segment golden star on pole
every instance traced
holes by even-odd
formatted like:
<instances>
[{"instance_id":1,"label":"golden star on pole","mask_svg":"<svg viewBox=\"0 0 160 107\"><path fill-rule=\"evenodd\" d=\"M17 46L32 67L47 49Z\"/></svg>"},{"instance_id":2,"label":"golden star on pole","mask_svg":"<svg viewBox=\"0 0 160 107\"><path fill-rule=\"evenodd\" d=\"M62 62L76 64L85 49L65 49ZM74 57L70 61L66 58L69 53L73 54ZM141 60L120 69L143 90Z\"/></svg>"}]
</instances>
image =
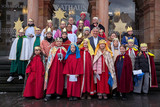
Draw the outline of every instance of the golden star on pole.
<instances>
[{"instance_id":1,"label":"golden star on pole","mask_svg":"<svg viewBox=\"0 0 160 107\"><path fill-rule=\"evenodd\" d=\"M14 21L15 25L13 29L17 30L16 31L16 36L18 34L18 30L22 28L22 23L24 22L20 20L20 18L17 19L19 20L15 22Z\"/></svg>"},{"instance_id":2,"label":"golden star on pole","mask_svg":"<svg viewBox=\"0 0 160 107\"><path fill-rule=\"evenodd\" d=\"M61 20L61 19L66 18L64 15L66 12L62 10L61 9L60 7L57 11L54 11L55 15L54 18L57 18L59 21L60 24Z\"/></svg>"},{"instance_id":3,"label":"golden star on pole","mask_svg":"<svg viewBox=\"0 0 160 107\"><path fill-rule=\"evenodd\" d=\"M114 23L116 27L115 27L114 31L118 31L120 34L120 42L121 40L121 33L126 31L126 28L125 28L127 24L128 23L123 23L121 19L118 21L120 22L116 22Z\"/></svg>"},{"instance_id":4,"label":"golden star on pole","mask_svg":"<svg viewBox=\"0 0 160 107\"><path fill-rule=\"evenodd\" d=\"M116 22L114 23L116 27L115 27L114 31L122 32L126 31L126 28L125 28L127 24L128 23L123 23L121 19L120 18L119 22Z\"/></svg>"}]
</instances>

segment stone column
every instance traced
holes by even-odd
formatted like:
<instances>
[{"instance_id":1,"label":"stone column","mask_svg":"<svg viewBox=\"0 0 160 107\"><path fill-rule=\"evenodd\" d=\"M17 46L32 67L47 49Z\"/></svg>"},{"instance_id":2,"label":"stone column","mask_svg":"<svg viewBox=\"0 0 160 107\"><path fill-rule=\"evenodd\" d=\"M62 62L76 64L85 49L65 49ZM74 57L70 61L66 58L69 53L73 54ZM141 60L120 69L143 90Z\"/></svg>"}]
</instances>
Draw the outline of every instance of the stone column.
<instances>
[{"instance_id":1,"label":"stone column","mask_svg":"<svg viewBox=\"0 0 160 107\"><path fill-rule=\"evenodd\" d=\"M39 3L38 5L39 1L38 3L39 0L28 0L28 9L27 7L28 11L27 19L32 18L34 21L34 23L37 27L38 21L38 11Z\"/></svg>"},{"instance_id":2,"label":"stone column","mask_svg":"<svg viewBox=\"0 0 160 107\"><path fill-rule=\"evenodd\" d=\"M98 16L100 20L101 18L101 23L105 28L105 33L108 38L108 21L109 17L108 14L109 9L108 11L109 7L109 1L107 0L99 0L98 3Z\"/></svg>"}]
</instances>

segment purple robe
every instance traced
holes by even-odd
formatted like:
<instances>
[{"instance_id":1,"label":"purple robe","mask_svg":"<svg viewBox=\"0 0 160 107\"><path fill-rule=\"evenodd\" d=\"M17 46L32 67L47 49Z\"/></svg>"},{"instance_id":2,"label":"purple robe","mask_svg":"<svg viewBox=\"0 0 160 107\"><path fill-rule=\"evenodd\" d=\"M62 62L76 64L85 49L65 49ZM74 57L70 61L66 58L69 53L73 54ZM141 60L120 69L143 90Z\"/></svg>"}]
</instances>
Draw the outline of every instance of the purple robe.
<instances>
[{"instance_id":1,"label":"purple robe","mask_svg":"<svg viewBox=\"0 0 160 107\"><path fill-rule=\"evenodd\" d=\"M84 20L84 26L86 26L90 27L90 21L88 20ZM79 21L81 20L77 21L76 27L77 26L78 28L79 24Z\"/></svg>"}]
</instances>

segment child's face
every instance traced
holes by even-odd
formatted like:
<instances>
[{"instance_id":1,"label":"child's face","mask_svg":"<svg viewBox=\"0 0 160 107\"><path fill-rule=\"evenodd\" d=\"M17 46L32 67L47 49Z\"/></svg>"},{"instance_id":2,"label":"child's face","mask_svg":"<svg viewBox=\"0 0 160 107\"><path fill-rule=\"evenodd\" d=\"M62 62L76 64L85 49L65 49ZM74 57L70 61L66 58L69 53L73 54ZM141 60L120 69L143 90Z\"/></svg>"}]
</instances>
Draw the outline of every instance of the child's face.
<instances>
[{"instance_id":1,"label":"child's face","mask_svg":"<svg viewBox=\"0 0 160 107\"><path fill-rule=\"evenodd\" d=\"M147 47L145 46L146 47L141 47L141 51L145 52L146 50L147 52Z\"/></svg>"},{"instance_id":2,"label":"child's face","mask_svg":"<svg viewBox=\"0 0 160 107\"><path fill-rule=\"evenodd\" d=\"M79 23L79 27L82 28L83 27L83 23Z\"/></svg>"},{"instance_id":3,"label":"child's face","mask_svg":"<svg viewBox=\"0 0 160 107\"><path fill-rule=\"evenodd\" d=\"M133 31L128 31L128 34L131 35L133 34Z\"/></svg>"},{"instance_id":4,"label":"child's face","mask_svg":"<svg viewBox=\"0 0 160 107\"><path fill-rule=\"evenodd\" d=\"M123 55L126 51L127 50L123 47L120 47L120 51Z\"/></svg>"},{"instance_id":5,"label":"child's face","mask_svg":"<svg viewBox=\"0 0 160 107\"><path fill-rule=\"evenodd\" d=\"M65 23L61 23L60 27L63 29L64 27L65 29L66 24Z\"/></svg>"},{"instance_id":6,"label":"child's face","mask_svg":"<svg viewBox=\"0 0 160 107\"><path fill-rule=\"evenodd\" d=\"M56 43L57 47L63 46L62 45L62 41L56 41Z\"/></svg>"},{"instance_id":7,"label":"child's face","mask_svg":"<svg viewBox=\"0 0 160 107\"><path fill-rule=\"evenodd\" d=\"M100 35L103 35L103 32L99 32Z\"/></svg>"},{"instance_id":8,"label":"child's face","mask_svg":"<svg viewBox=\"0 0 160 107\"><path fill-rule=\"evenodd\" d=\"M134 43L132 42L128 42L128 45L130 48L133 47Z\"/></svg>"},{"instance_id":9,"label":"child's face","mask_svg":"<svg viewBox=\"0 0 160 107\"><path fill-rule=\"evenodd\" d=\"M116 34L113 33L111 36L112 41L115 37L116 39Z\"/></svg>"},{"instance_id":10,"label":"child's face","mask_svg":"<svg viewBox=\"0 0 160 107\"><path fill-rule=\"evenodd\" d=\"M74 53L76 49L74 45L71 45L71 52Z\"/></svg>"},{"instance_id":11,"label":"child's face","mask_svg":"<svg viewBox=\"0 0 160 107\"><path fill-rule=\"evenodd\" d=\"M88 41L84 41L83 45L84 45L85 48L88 48Z\"/></svg>"},{"instance_id":12,"label":"child's face","mask_svg":"<svg viewBox=\"0 0 160 107\"><path fill-rule=\"evenodd\" d=\"M47 35L47 38L51 38L52 36L52 34L51 33L47 33L46 37Z\"/></svg>"},{"instance_id":13,"label":"child's face","mask_svg":"<svg viewBox=\"0 0 160 107\"><path fill-rule=\"evenodd\" d=\"M23 32L19 32L19 36L21 37L25 34Z\"/></svg>"},{"instance_id":14,"label":"child's face","mask_svg":"<svg viewBox=\"0 0 160 107\"><path fill-rule=\"evenodd\" d=\"M85 34L88 35L89 33L88 29L87 31L86 29Z\"/></svg>"},{"instance_id":15,"label":"child's face","mask_svg":"<svg viewBox=\"0 0 160 107\"><path fill-rule=\"evenodd\" d=\"M103 50L105 49L106 44L102 43L101 45L100 43L100 49Z\"/></svg>"},{"instance_id":16,"label":"child's face","mask_svg":"<svg viewBox=\"0 0 160 107\"><path fill-rule=\"evenodd\" d=\"M36 34L38 35L41 34L41 30L36 30Z\"/></svg>"},{"instance_id":17,"label":"child's face","mask_svg":"<svg viewBox=\"0 0 160 107\"><path fill-rule=\"evenodd\" d=\"M67 34L65 33L63 33L62 36L63 39L67 38Z\"/></svg>"},{"instance_id":18,"label":"child's face","mask_svg":"<svg viewBox=\"0 0 160 107\"><path fill-rule=\"evenodd\" d=\"M116 47L118 47L118 41L116 40L113 41L113 46Z\"/></svg>"},{"instance_id":19,"label":"child's face","mask_svg":"<svg viewBox=\"0 0 160 107\"><path fill-rule=\"evenodd\" d=\"M48 26L51 27L54 25L52 23L48 23Z\"/></svg>"},{"instance_id":20,"label":"child's face","mask_svg":"<svg viewBox=\"0 0 160 107\"><path fill-rule=\"evenodd\" d=\"M35 49L35 54L38 55L42 52L41 51L40 49Z\"/></svg>"},{"instance_id":21,"label":"child's face","mask_svg":"<svg viewBox=\"0 0 160 107\"><path fill-rule=\"evenodd\" d=\"M70 25L67 26L67 31L71 31L72 30L72 26Z\"/></svg>"}]
</instances>

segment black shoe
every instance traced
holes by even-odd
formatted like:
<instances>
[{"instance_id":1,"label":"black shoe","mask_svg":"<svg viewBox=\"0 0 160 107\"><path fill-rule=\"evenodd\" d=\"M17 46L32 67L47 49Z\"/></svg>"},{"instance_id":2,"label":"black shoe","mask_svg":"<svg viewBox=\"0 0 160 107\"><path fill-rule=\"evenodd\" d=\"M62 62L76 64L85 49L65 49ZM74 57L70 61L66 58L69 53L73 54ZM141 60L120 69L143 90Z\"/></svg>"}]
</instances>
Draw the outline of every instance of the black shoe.
<instances>
[{"instance_id":1,"label":"black shoe","mask_svg":"<svg viewBox=\"0 0 160 107\"><path fill-rule=\"evenodd\" d=\"M61 100L59 99L62 97L58 96L56 98L57 100Z\"/></svg>"},{"instance_id":2,"label":"black shoe","mask_svg":"<svg viewBox=\"0 0 160 107\"><path fill-rule=\"evenodd\" d=\"M122 101L126 101L127 99L128 98L122 97Z\"/></svg>"},{"instance_id":3,"label":"black shoe","mask_svg":"<svg viewBox=\"0 0 160 107\"><path fill-rule=\"evenodd\" d=\"M77 97L73 97L73 101L77 101L79 99Z\"/></svg>"},{"instance_id":4,"label":"black shoe","mask_svg":"<svg viewBox=\"0 0 160 107\"><path fill-rule=\"evenodd\" d=\"M47 95L44 99L45 102L49 101L50 99L49 95L48 97Z\"/></svg>"},{"instance_id":5,"label":"black shoe","mask_svg":"<svg viewBox=\"0 0 160 107\"><path fill-rule=\"evenodd\" d=\"M71 97L69 97L69 101L73 101L73 98Z\"/></svg>"}]
</instances>

